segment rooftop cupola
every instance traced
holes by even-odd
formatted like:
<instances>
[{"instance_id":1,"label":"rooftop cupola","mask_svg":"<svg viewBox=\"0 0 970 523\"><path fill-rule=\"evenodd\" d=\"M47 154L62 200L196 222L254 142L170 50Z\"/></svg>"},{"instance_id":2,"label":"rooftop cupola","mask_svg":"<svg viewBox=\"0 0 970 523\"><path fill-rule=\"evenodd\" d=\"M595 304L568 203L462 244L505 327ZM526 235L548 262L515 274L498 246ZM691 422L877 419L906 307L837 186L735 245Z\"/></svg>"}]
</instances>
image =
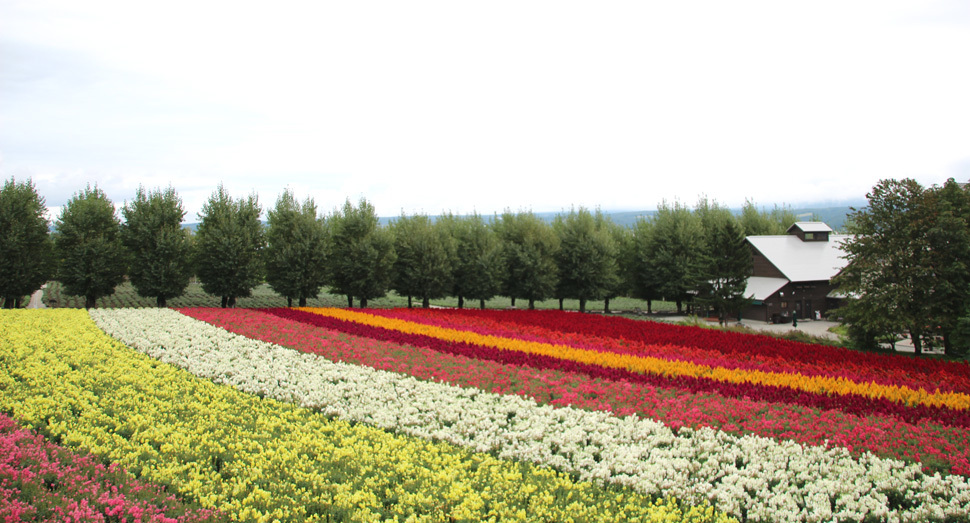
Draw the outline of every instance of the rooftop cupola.
<instances>
[{"instance_id":1,"label":"rooftop cupola","mask_svg":"<svg viewBox=\"0 0 970 523\"><path fill-rule=\"evenodd\" d=\"M797 222L787 229L787 234L793 235L797 236L800 240L805 242L816 241L825 242L829 241L829 236L833 231L829 226L822 222Z\"/></svg>"}]
</instances>

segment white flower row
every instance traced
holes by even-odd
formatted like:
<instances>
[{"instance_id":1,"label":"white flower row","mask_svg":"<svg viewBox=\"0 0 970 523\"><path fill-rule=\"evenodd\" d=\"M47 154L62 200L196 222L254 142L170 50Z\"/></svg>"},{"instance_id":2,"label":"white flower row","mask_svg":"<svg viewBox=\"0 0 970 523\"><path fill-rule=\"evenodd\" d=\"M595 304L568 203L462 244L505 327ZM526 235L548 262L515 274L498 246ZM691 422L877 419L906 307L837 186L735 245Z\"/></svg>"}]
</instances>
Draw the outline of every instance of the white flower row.
<instances>
[{"instance_id":1,"label":"white flower row","mask_svg":"<svg viewBox=\"0 0 970 523\"><path fill-rule=\"evenodd\" d=\"M694 503L709 501L722 511L754 521L860 521L867 518L883 521L917 521L970 517L970 489L964 477L923 474L918 466L867 454L855 459L843 448L828 449L752 436L739 437L711 429L673 431L662 423L632 416L620 418L609 413L538 405L530 399L415 379L410 376L342 363L240 336L168 309L100 309L89 313L103 331L137 350L205 378L249 392L319 410L326 414L420 437L446 441L478 451L496 452L500 457L530 461L574 473L587 480L601 480L631 487L646 494L669 495Z\"/></svg>"}]
</instances>

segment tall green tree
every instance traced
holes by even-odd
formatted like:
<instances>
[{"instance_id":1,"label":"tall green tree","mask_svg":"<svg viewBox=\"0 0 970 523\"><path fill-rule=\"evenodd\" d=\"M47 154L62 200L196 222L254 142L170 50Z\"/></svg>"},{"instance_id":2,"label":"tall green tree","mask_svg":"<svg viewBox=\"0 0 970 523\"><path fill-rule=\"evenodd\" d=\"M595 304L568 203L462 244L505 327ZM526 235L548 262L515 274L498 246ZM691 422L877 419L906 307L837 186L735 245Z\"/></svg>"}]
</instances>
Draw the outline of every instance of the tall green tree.
<instances>
[{"instance_id":1,"label":"tall green tree","mask_svg":"<svg viewBox=\"0 0 970 523\"><path fill-rule=\"evenodd\" d=\"M531 212L512 213L507 211L494 222L495 229L502 243L505 268L503 279L503 294L510 297L514 306L516 297L527 300L529 309L534 309L536 302L555 296L558 274L555 257L559 247L558 238L550 225L540 219Z\"/></svg>"},{"instance_id":2,"label":"tall green tree","mask_svg":"<svg viewBox=\"0 0 970 523\"><path fill-rule=\"evenodd\" d=\"M617 259L618 249L603 217L598 220L586 209L581 207L577 210L573 209L566 216L558 215L553 226L558 235L559 247L555 256L559 276L558 283L558 293L561 298L578 299L580 312L586 312L586 301L604 299L617 285L619 280Z\"/></svg>"},{"instance_id":3,"label":"tall green tree","mask_svg":"<svg viewBox=\"0 0 970 523\"><path fill-rule=\"evenodd\" d=\"M685 206L676 202L672 205L664 201L653 216L649 240L645 250L649 258L650 278L656 285L655 292L665 299L676 303L678 313L682 313L684 302L690 299L698 286L700 255L703 249L704 235L700 220Z\"/></svg>"},{"instance_id":4,"label":"tall green tree","mask_svg":"<svg viewBox=\"0 0 970 523\"><path fill-rule=\"evenodd\" d=\"M196 271L204 291L209 294L221 297L221 307L234 307L237 298L250 296L254 287L258 285L263 275L261 252L265 244L263 225L259 218L262 211L255 194L234 201L221 183L204 205L199 215L200 222L196 234Z\"/></svg>"},{"instance_id":5,"label":"tall green tree","mask_svg":"<svg viewBox=\"0 0 970 523\"><path fill-rule=\"evenodd\" d=\"M967 347L954 346L952 334L970 306L970 193L963 189L951 178L942 186L932 186L924 192L923 215L926 222L926 264L931 268L933 277L929 303L935 326L939 327L946 355L956 355L964 352Z\"/></svg>"},{"instance_id":6,"label":"tall green tree","mask_svg":"<svg viewBox=\"0 0 970 523\"><path fill-rule=\"evenodd\" d=\"M660 288L661 284L659 271L655 270L654 265L655 261L652 250L654 245L653 235L654 227L654 220L642 217L638 217L632 228L632 238L625 257L625 263L627 267L626 276L629 282L630 293L633 297L647 301L647 314L652 313L652 301L661 299Z\"/></svg>"},{"instance_id":7,"label":"tall green tree","mask_svg":"<svg viewBox=\"0 0 970 523\"><path fill-rule=\"evenodd\" d=\"M342 209L336 209L326 221L330 246L329 262L330 269L329 282L332 292L347 296L349 308L353 306L354 297L358 298L361 308L366 307L368 300L385 296L390 286L395 255L392 235L389 230L379 226L378 218L373 206L363 197L356 208L348 199Z\"/></svg>"},{"instance_id":8,"label":"tall green tree","mask_svg":"<svg viewBox=\"0 0 970 523\"><path fill-rule=\"evenodd\" d=\"M159 189L146 193L144 187L140 186L133 201L126 203L121 212L125 221L121 228L121 240L131 256L129 278L139 296L156 298L157 307L166 307L167 300L183 295L192 275L188 234L181 226L185 213L182 202L173 188Z\"/></svg>"},{"instance_id":9,"label":"tall green tree","mask_svg":"<svg viewBox=\"0 0 970 523\"><path fill-rule=\"evenodd\" d=\"M454 287L452 293L458 300L458 309L464 308L464 299L478 300L481 309L485 309L485 302L500 293L503 265L501 245L495 233L479 214L475 213L470 216L458 217L448 214L442 217L441 222L455 242L455 257L453 265L453 275Z\"/></svg>"},{"instance_id":10,"label":"tall green tree","mask_svg":"<svg viewBox=\"0 0 970 523\"><path fill-rule=\"evenodd\" d=\"M746 244L742 226L725 208L723 212L711 211L701 219L704 223L704 243L697 268L697 301L703 306L712 308L717 315L720 324L725 324L728 314L737 314L751 302L744 294L752 269L751 249Z\"/></svg>"},{"instance_id":11,"label":"tall green tree","mask_svg":"<svg viewBox=\"0 0 970 523\"><path fill-rule=\"evenodd\" d=\"M121 240L121 227L112 202L100 188L88 186L85 190L78 192L68 201L56 223L54 238L55 251L58 261L58 277L68 294L85 297L85 308L95 307L97 299L113 294L117 285L123 282L127 269L128 256Z\"/></svg>"},{"instance_id":12,"label":"tall green tree","mask_svg":"<svg viewBox=\"0 0 970 523\"><path fill-rule=\"evenodd\" d=\"M934 273L929 253L931 246L927 233L930 223L925 205L924 188L913 179L898 180L881 180L867 196L868 207L850 213L849 228L850 237L842 245L848 265L833 280L843 294L851 296L842 310L843 316L856 321L856 330L865 334L865 338L872 339L884 333L878 330L905 326L909 331L917 354L922 354L922 343L928 327L934 323L931 303Z\"/></svg>"},{"instance_id":13,"label":"tall green tree","mask_svg":"<svg viewBox=\"0 0 970 523\"><path fill-rule=\"evenodd\" d=\"M18 182L12 178L5 182L0 192L0 297L5 308L20 307L22 298L35 292L53 276L56 267L53 252L53 244L50 233L50 223L46 216L46 207L44 198L39 196L32 181Z\"/></svg>"},{"instance_id":14,"label":"tall green tree","mask_svg":"<svg viewBox=\"0 0 970 523\"><path fill-rule=\"evenodd\" d=\"M301 205L287 188L279 197L274 208L268 211L268 226L266 234L267 245L264 252L267 270L266 280L272 289L286 298L289 307L295 298L301 307L306 306L308 299L317 297L321 288L326 282L326 234L323 222L318 216L317 208L313 199L308 197Z\"/></svg>"},{"instance_id":15,"label":"tall green tree","mask_svg":"<svg viewBox=\"0 0 970 523\"><path fill-rule=\"evenodd\" d=\"M632 274L632 258L634 243L633 231L628 227L619 225L598 211L596 215L597 223L608 231L616 247L616 262L617 274L612 286L607 291L604 301L604 313L610 314L610 302L613 298L630 295L632 287L630 275Z\"/></svg>"},{"instance_id":16,"label":"tall green tree","mask_svg":"<svg viewBox=\"0 0 970 523\"><path fill-rule=\"evenodd\" d=\"M423 308L430 308L430 300L448 296L454 285L452 264L455 254L454 242L443 226L432 222L427 215L417 214L408 216L404 214L390 225L394 241L395 260L393 264L391 287L400 295L408 297L408 306L412 307L412 297L421 298Z\"/></svg>"}]
</instances>

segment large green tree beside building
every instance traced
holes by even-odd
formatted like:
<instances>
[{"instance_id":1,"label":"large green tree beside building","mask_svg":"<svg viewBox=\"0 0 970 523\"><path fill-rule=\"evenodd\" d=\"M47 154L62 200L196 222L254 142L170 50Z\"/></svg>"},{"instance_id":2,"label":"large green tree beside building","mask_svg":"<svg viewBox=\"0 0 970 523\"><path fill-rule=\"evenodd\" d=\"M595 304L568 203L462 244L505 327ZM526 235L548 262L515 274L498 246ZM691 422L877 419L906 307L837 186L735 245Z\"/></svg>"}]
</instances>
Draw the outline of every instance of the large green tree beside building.
<instances>
[{"instance_id":1,"label":"large green tree beside building","mask_svg":"<svg viewBox=\"0 0 970 523\"><path fill-rule=\"evenodd\" d=\"M204 291L209 294L221 297L221 307L234 307L237 298L250 296L254 287L259 284L263 274L261 251L265 244L263 226L260 220L261 208L255 194L234 201L221 183L204 205L199 215L200 222L196 234L196 272Z\"/></svg>"},{"instance_id":2,"label":"large green tree beside building","mask_svg":"<svg viewBox=\"0 0 970 523\"><path fill-rule=\"evenodd\" d=\"M356 207L347 199L342 209L336 209L326 222L330 248L328 265L330 269L329 282L332 292L347 296L348 306L352 307L354 298L358 299L361 307L366 307L368 300L385 296L390 286L393 267L395 257L392 234L386 229L380 226L374 207L365 199L361 199Z\"/></svg>"},{"instance_id":3,"label":"large green tree beside building","mask_svg":"<svg viewBox=\"0 0 970 523\"><path fill-rule=\"evenodd\" d=\"M123 282L127 269L128 254L121 241L121 227L112 202L100 188L88 186L85 190L78 192L68 201L56 223L54 242L58 265L57 278L64 286L66 293L85 297L85 308L95 307L97 299L113 294L117 285Z\"/></svg>"},{"instance_id":4,"label":"large green tree beside building","mask_svg":"<svg viewBox=\"0 0 970 523\"><path fill-rule=\"evenodd\" d=\"M746 242L742 226L726 208L723 212L713 211L703 218L704 226L704 244L698 255L697 272L697 294L696 299L699 304L713 309L722 325L726 322L728 315L736 315L751 302L744 294L752 269L751 251Z\"/></svg>"},{"instance_id":5,"label":"large green tree beside building","mask_svg":"<svg viewBox=\"0 0 970 523\"><path fill-rule=\"evenodd\" d=\"M318 218L316 205L312 198L307 198L301 205L288 188L279 197L274 208L268 211L268 226L266 234L267 245L265 249L265 258L267 270L266 280L272 289L287 299L289 307L295 298L300 306L306 306L308 299L317 297L321 288L326 282L326 235L323 221Z\"/></svg>"},{"instance_id":6,"label":"large green tree beside building","mask_svg":"<svg viewBox=\"0 0 970 523\"><path fill-rule=\"evenodd\" d=\"M181 200L172 187L146 192L140 185L134 199L122 208L124 223L121 228L121 241L130 254L129 278L138 295L145 297L154 297L158 307L166 307L167 300L183 295L192 275L188 234L181 226L185 213Z\"/></svg>"},{"instance_id":7,"label":"large green tree beside building","mask_svg":"<svg viewBox=\"0 0 970 523\"><path fill-rule=\"evenodd\" d=\"M682 313L684 303L690 299L697 290L700 260L699 254L703 251L704 235L701 220L691 212L689 208L679 203L669 204L663 201L653 218L643 251L644 261L649 272L648 279L656 295L676 303L678 313Z\"/></svg>"},{"instance_id":8,"label":"large green tree beside building","mask_svg":"<svg viewBox=\"0 0 970 523\"><path fill-rule=\"evenodd\" d=\"M50 224L46 216L46 207L44 198L39 196L32 181L18 182L12 178L5 182L0 192L0 298L5 308L20 307L22 298L36 291L54 275L55 266L53 254L53 244L50 233Z\"/></svg>"},{"instance_id":9,"label":"large green tree beside building","mask_svg":"<svg viewBox=\"0 0 970 523\"><path fill-rule=\"evenodd\" d=\"M970 257L970 234L967 194L951 180L944 186L925 189L913 179L880 181L867 196L868 206L851 214L847 227L851 237L842 245L849 263L833 281L849 299L841 312L852 328L855 342L860 345L873 344L879 337L890 337L905 329L911 337L917 354L921 354L925 341L941 335L949 353L956 350L950 343L950 335L968 308L968 288L970 281L967 261Z\"/></svg>"}]
</instances>

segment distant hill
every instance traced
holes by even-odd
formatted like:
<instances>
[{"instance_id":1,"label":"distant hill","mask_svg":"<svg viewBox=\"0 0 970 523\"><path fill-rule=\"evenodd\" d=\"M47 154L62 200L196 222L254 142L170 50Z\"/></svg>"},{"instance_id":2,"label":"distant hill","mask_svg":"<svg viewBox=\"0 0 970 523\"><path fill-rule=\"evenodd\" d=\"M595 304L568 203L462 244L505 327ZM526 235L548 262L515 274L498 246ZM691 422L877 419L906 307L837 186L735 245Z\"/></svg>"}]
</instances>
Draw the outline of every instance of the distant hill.
<instances>
[{"instance_id":1,"label":"distant hill","mask_svg":"<svg viewBox=\"0 0 970 523\"><path fill-rule=\"evenodd\" d=\"M810 221L814 215L819 221L824 222L838 232L843 228L847 214L851 212L851 207L861 208L865 206L865 200L860 203L840 206L826 206L791 208L793 212L799 220ZM638 219L643 218L647 219L655 214L656 210L645 210L643 211L602 211L607 215L618 225L630 227L634 225ZM550 223L554 221L556 216L567 211L547 212L533 213L539 218ZM398 218L398 216L391 217L379 217L379 224L386 225ZM198 223L183 224L183 227L190 229L194 232L197 228ZM493 215L482 215L487 222L492 221ZM741 209L731 209L734 213L739 214Z\"/></svg>"}]
</instances>

